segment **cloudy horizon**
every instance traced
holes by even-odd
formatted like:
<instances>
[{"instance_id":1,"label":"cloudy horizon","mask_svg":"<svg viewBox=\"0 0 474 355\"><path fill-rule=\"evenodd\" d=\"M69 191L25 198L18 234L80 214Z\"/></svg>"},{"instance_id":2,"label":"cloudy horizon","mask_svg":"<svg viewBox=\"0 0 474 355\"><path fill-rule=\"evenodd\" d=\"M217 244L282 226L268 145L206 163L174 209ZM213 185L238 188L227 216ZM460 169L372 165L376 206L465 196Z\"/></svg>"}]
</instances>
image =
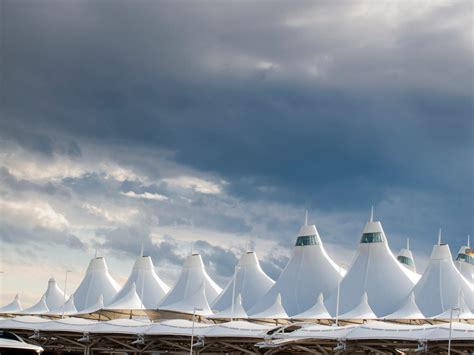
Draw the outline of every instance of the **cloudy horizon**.
<instances>
[{"instance_id":1,"label":"cloudy horizon","mask_svg":"<svg viewBox=\"0 0 474 355\"><path fill-rule=\"evenodd\" d=\"M201 2L198 8L186 2L156 1L1 1L1 59L0 164L1 305L9 301L18 292L25 306L39 299L52 275L63 288L65 270L71 270L68 293L78 285L92 256L96 253L106 257L112 275L123 285L143 244L163 279L172 285L184 258L193 248L202 254L209 273L222 287L231 276L238 259L252 241L266 272L275 279L287 261L307 209L310 223L315 223L331 257L349 266L372 205L377 219L382 221L392 251L397 254L408 236L418 267L423 271L440 228L454 255L474 230L474 163L472 1L343 1Z\"/></svg>"}]
</instances>

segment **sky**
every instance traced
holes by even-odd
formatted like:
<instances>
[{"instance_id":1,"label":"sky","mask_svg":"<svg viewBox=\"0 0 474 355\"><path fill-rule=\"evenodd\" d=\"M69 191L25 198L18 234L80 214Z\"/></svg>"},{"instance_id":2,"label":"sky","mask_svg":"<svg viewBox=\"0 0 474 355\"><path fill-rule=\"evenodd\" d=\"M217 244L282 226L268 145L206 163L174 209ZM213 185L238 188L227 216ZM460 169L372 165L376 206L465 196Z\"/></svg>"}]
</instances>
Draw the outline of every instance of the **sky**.
<instances>
[{"instance_id":1,"label":"sky","mask_svg":"<svg viewBox=\"0 0 474 355\"><path fill-rule=\"evenodd\" d=\"M202 254L208 273L222 286L230 279L239 256L249 247L256 249L264 270L276 279L289 258L307 209L310 223L315 223L331 258L349 266L373 204L376 219L382 221L392 251L399 252L408 236L420 272L424 270L440 227L454 254L474 232L473 9L472 1L200 1L198 6L190 1L114 1L4 0L0 2L0 258L1 304L10 301L17 292L25 306L38 300L53 275L64 289L65 270L69 270L68 292L77 287L91 258L96 254L106 257L112 276L123 284L143 244L145 254L152 257L159 275L172 286L185 257L194 249Z\"/></svg>"}]
</instances>

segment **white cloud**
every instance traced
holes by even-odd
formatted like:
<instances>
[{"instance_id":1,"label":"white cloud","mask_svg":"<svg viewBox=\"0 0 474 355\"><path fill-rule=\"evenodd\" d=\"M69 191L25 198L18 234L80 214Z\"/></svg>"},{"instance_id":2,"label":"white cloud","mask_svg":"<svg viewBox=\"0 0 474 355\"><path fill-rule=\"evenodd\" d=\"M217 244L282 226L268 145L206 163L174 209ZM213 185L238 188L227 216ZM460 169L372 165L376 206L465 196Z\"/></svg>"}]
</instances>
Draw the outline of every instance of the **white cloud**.
<instances>
[{"instance_id":1,"label":"white cloud","mask_svg":"<svg viewBox=\"0 0 474 355\"><path fill-rule=\"evenodd\" d=\"M143 199L153 200L162 201L168 200L168 197L157 193L151 193L147 192L141 193L139 194L132 191L127 191L129 192L121 192L122 195L134 198Z\"/></svg>"},{"instance_id":2,"label":"white cloud","mask_svg":"<svg viewBox=\"0 0 474 355\"><path fill-rule=\"evenodd\" d=\"M173 187L183 188L188 189L193 189L194 191L206 194L218 194L222 192L221 186L226 183L223 181L219 184L211 181L192 176L181 176L173 178L168 178L161 180Z\"/></svg>"},{"instance_id":3,"label":"white cloud","mask_svg":"<svg viewBox=\"0 0 474 355\"><path fill-rule=\"evenodd\" d=\"M56 230L64 230L69 226L69 222L64 215L55 211L47 202L30 200L26 201L8 201L4 200L0 202L0 208L3 212L3 218L22 220L21 224L30 224Z\"/></svg>"},{"instance_id":4,"label":"white cloud","mask_svg":"<svg viewBox=\"0 0 474 355\"><path fill-rule=\"evenodd\" d=\"M107 163L102 163L99 170L105 173L107 178L111 178L116 180L120 182L127 181L148 181L148 178L139 174L133 170L129 168L124 167L114 163L109 162Z\"/></svg>"},{"instance_id":5,"label":"white cloud","mask_svg":"<svg viewBox=\"0 0 474 355\"><path fill-rule=\"evenodd\" d=\"M138 209L133 208L129 208L117 209L116 207L110 208L105 209L85 202L82 206L87 212L91 214L105 219L110 222L123 224L127 224L131 222L139 213Z\"/></svg>"}]
</instances>

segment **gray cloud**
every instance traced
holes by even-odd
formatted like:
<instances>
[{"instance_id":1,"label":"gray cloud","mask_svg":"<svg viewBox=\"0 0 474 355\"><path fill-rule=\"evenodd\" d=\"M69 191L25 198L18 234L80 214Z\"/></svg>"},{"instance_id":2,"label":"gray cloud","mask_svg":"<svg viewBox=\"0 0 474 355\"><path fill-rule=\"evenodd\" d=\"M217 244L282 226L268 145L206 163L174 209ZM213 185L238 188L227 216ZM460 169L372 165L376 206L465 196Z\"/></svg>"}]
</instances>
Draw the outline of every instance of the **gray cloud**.
<instances>
[{"instance_id":1,"label":"gray cloud","mask_svg":"<svg viewBox=\"0 0 474 355\"><path fill-rule=\"evenodd\" d=\"M199 241L207 265L223 279L232 273L238 238L251 238L283 248L291 248L305 208L310 209L324 239L350 250L355 246L370 205L376 205L376 215L382 218L394 250L411 234L414 252L428 254L436 230L441 224L449 241L457 245L473 230L473 132L472 45L467 29L471 27L470 2L369 3L364 1L272 2L201 3L199 9L180 2L63 2L2 1L2 72L0 129L0 196L12 200L33 199L46 202L69 219L71 231L52 234L1 221L5 240L13 244L13 231L33 240L67 244L80 249L86 242L131 258L139 252L141 242L157 261L177 268L184 256L176 253L180 240L170 232L158 242L150 236L155 228L187 228L204 234L192 237ZM188 186L174 186L165 180L189 175L218 185L220 193L208 194ZM264 258L263 267L275 278L288 259L279 255ZM164 194L169 200L131 199L120 192Z\"/></svg>"}]
</instances>

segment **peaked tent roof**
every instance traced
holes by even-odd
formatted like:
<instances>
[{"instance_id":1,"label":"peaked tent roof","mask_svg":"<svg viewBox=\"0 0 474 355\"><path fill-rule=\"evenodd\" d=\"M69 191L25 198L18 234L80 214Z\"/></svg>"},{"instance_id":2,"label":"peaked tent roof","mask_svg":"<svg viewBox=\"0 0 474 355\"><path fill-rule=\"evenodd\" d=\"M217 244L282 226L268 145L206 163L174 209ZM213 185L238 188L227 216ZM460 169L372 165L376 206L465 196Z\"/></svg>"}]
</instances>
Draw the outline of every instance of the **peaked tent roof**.
<instances>
[{"instance_id":1,"label":"peaked tent roof","mask_svg":"<svg viewBox=\"0 0 474 355\"><path fill-rule=\"evenodd\" d=\"M467 246L462 246L459 251L455 263L455 265L460 272L470 283L474 285L474 250L470 246L470 237L468 236Z\"/></svg>"},{"instance_id":2,"label":"peaked tent roof","mask_svg":"<svg viewBox=\"0 0 474 355\"><path fill-rule=\"evenodd\" d=\"M274 299L273 303L267 308L260 312L253 314L248 318L252 319L287 319L288 315L283 305L282 304L282 297L280 293L278 293Z\"/></svg>"},{"instance_id":3,"label":"peaked tent roof","mask_svg":"<svg viewBox=\"0 0 474 355\"><path fill-rule=\"evenodd\" d=\"M111 303L121 302L119 300L129 294L134 284L135 286L137 295L143 302L145 309L156 309L159 303L168 292L170 288L158 276L155 271L153 263L150 257L141 255L136 260L130 275L128 279L122 288L110 302Z\"/></svg>"},{"instance_id":4,"label":"peaked tent roof","mask_svg":"<svg viewBox=\"0 0 474 355\"><path fill-rule=\"evenodd\" d=\"M251 251L248 251L242 255L236 267L236 270L232 278L227 284L224 290L216 299L212 305L212 309L220 311L224 310L232 305L232 295L241 294L242 298L242 304L245 310L249 309L268 292L275 282L262 270L255 252Z\"/></svg>"},{"instance_id":5,"label":"peaked tent roof","mask_svg":"<svg viewBox=\"0 0 474 355\"><path fill-rule=\"evenodd\" d=\"M210 277L205 270L203 262L200 254L194 253L186 258L179 277L178 280L174 286L159 304L158 308L162 308L169 305L182 301L196 293L204 284L206 302L211 303L215 300L222 290Z\"/></svg>"},{"instance_id":6,"label":"peaked tent roof","mask_svg":"<svg viewBox=\"0 0 474 355\"><path fill-rule=\"evenodd\" d=\"M55 315L63 315L61 314L68 315L72 315L77 313L77 310L74 303L74 297L72 294L64 305L64 309L62 305L56 308L51 310L48 314Z\"/></svg>"},{"instance_id":7,"label":"peaked tent roof","mask_svg":"<svg viewBox=\"0 0 474 355\"><path fill-rule=\"evenodd\" d=\"M322 292L324 294L337 287L339 281L344 270L337 265L327 254L315 225L309 225L305 224L299 231L293 254L285 268L280 275L276 282L260 301L255 304L247 313L254 314L262 312L270 307L273 303L277 294L281 294L282 304L289 315L293 315L301 313L311 307L314 303L314 297Z\"/></svg>"},{"instance_id":8,"label":"peaked tent roof","mask_svg":"<svg viewBox=\"0 0 474 355\"><path fill-rule=\"evenodd\" d=\"M324 300L323 295L324 294L320 293L317 298L316 302L312 307L305 311L292 317L292 318L297 319L332 319L332 318L324 304Z\"/></svg>"},{"instance_id":9,"label":"peaked tent roof","mask_svg":"<svg viewBox=\"0 0 474 355\"><path fill-rule=\"evenodd\" d=\"M231 305L226 309L213 315L209 318L222 319L245 319L249 318L242 304L242 298L240 292L236 297L233 306Z\"/></svg>"},{"instance_id":10,"label":"peaked tent roof","mask_svg":"<svg viewBox=\"0 0 474 355\"><path fill-rule=\"evenodd\" d=\"M365 291L361 299L359 304L353 309L339 316L340 319L351 320L358 320L377 319L377 317L371 308L368 302L368 296Z\"/></svg>"},{"instance_id":11,"label":"peaked tent roof","mask_svg":"<svg viewBox=\"0 0 474 355\"><path fill-rule=\"evenodd\" d=\"M47 313L49 310L58 308L65 302L66 297L64 293L59 287L55 279L51 277L48 282L47 288L45 292L37 303L24 310L22 313L27 314L41 314L41 312ZM43 306L46 305L46 308Z\"/></svg>"},{"instance_id":12,"label":"peaked tent roof","mask_svg":"<svg viewBox=\"0 0 474 355\"><path fill-rule=\"evenodd\" d=\"M407 237L407 243L406 248L402 248L398 254L397 256L397 260L405 267L409 270L415 272L416 274L416 267L413 255L410 249L409 244L409 240Z\"/></svg>"},{"instance_id":13,"label":"peaked tent roof","mask_svg":"<svg viewBox=\"0 0 474 355\"><path fill-rule=\"evenodd\" d=\"M62 305L65 301L67 296L64 294L63 290L61 290L56 281L54 278L50 278L48 282L47 291L46 289L45 296L45 300L47 305L49 309L53 309L58 307Z\"/></svg>"},{"instance_id":14,"label":"peaked tent roof","mask_svg":"<svg viewBox=\"0 0 474 355\"><path fill-rule=\"evenodd\" d=\"M363 294L367 293L370 306L377 316L382 316L392 313L399 307L409 294L418 279L418 275L403 267L397 260L389 248L386 236L379 221L371 219L365 226L355 257L349 270L340 283L340 292L339 313L349 312L356 307ZM328 309L333 316L336 312L337 288L335 288L326 302ZM385 292L388 286L391 292Z\"/></svg>"},{"instance_id":15,"label":"peaked tent roof","mask_svg":"<svg viewBox=\"0 0 474 355\"><path fill-rule=\"evenodd\" d=\"M115 281L109 273L105 259L102 257L94 257L91 261L84 277L82 281L74 293L74 302L77 309L80 313L94 305L99 301L99 297L101 294L103 298L103 302L108 303L115 297L120 288L119 284Z\"/></svg>"},{"instance_id":16,"label":"peaked tent roof","mask_svg":"<svg viewBox=\"0 0 474 355\"><path fill-rule=\"evenodd\" d=\"M141 299L138 295L136 289L136 285L133 283L131 287L126 291L128 292L114 302L111 303L104 307L104 309L109 310L141 310L145 309Z\"/></svg>"},{"instance_id":17,"label":"peaked tent roof","mask_svg":"<svg viewBox=\"0 0 474 355\"><path fill-rule=\"evenodd\" d=\"M204 281L199 288L199 289L191 293L188 293L186 297L183 299L174 303L165 306L159 307L159 310L162 310L175 312L193 314L207 316L212 315L212 311L209 305L208 300L206 296L206 286Z\"/></svg>"},{"instance_id":18,"label":"peaked tent roof","mask_svg":"<svg viewBox=\"0 0 474 355\"><path fill-rule=\"evenodd\" d=\"M96 302L87 308L84 309L77 312L77 315L84 315L91 314L95 313L104 308L104 298L102 294L100 294Z\"/></svg>"},{"instance_id":19,"label":"peaked tent roof","mask_svg":"<svg viewBox=\"0 0 474 355\"><path fill-rule=\"evenodd\" d=\"M37 314L45 314L49 312L49 311L48 307L46 303L46 296L44 293L43 295L39 301L35 304L24 310L18 313L22 314L26 314L30 315Z\"/></svg>"},{"instance_id":20,"label":"peaked tent roof","mask_svg":"<svg viewBox=\"0 0 474 355\"><path fill-rule=\"evenodd\" d=\"M392 313L382 318L389 320L399 320L412 319L414 320L425 319L425 317L417 305L416 302L414 293L412 292L407 298L405 302L399 309Z\"/></svg>"},{"instance_id":21,"label":"peaked tent roof","mask_svg":"<svg viewBox=\"0 0 474 355\"><path fill-rule=\"evenodd\" d=\"M457 302L455 307L453 307L453 311L452 315L453 319L474 319L474 315L470 310L465 301L464 295L462 291L460 291L458 298L458 302ZM451 317L451 307L444 312L436 316L432 317L433 319L444 320L449 320Z\"/></svg>"},{"instance_id":22,"label":"peaked tent roof","mask_svg":"<svg viewBox=\"0 0 474 355\"><path fill-rule=\"evenodd\" d=\"M450 250L448 244L439 244L434 246L432 252L429 263L420 280L414 288L414 293L416 297L419 308L427 317L435 316L456 305L458 300L458 295L461 290L464 293L466 302L471 309L474 308L473 287L460 273L455 266L452 259Z\"/></svg>"},{"instance_id":23,"label":"peaked tent roof","mask_svg":"<svg viewBox=\"0 0 474 355\"><path fill-rule=\"evenodd\" d=\"M0 313L4 314L13 313L17 313L23 310L22 309L21 303L19 299L19 295L17 293L14 298L11 302L4 306L0 308Z\"/></svg>"}]
</instances>

